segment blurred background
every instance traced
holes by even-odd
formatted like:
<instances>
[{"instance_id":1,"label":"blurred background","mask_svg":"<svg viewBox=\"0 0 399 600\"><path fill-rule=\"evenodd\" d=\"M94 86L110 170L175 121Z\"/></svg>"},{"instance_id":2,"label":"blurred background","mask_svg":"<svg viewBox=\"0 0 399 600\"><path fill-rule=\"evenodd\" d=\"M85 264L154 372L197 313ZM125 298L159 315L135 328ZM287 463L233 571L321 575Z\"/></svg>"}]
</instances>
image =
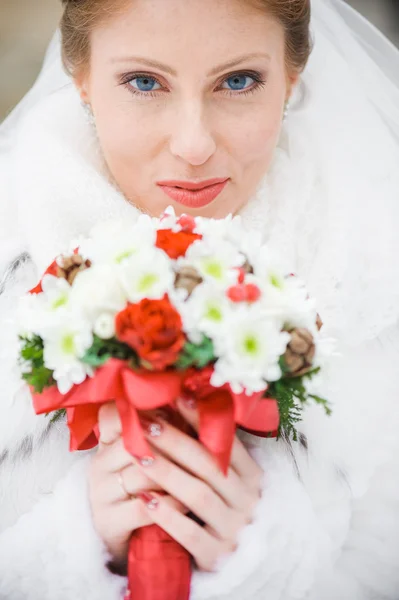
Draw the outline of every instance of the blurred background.
<instances>
[{"instance_id":1,"label":"blurred background","mask_svg":"<svg viewBox=\"0 0 399 600\"><path fill-rule=\"evenodd\" d=\"M60 0L0 0L0 122L23 96L33 83L40 69L45 49L57 25L61 12L61 5ZM399 0L346 0L373 22L399 47Z\"/></svg>"}]
</instances>

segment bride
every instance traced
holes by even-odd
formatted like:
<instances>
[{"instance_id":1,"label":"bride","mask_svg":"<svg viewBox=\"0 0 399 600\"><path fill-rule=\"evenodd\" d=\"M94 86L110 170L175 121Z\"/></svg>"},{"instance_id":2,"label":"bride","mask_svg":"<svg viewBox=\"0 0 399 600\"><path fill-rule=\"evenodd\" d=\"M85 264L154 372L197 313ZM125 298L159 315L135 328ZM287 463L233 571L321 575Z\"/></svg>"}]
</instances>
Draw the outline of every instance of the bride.
<instances>
[{"instance_id":1,"label":"bride","mask_svg":"<svg viewBox=\"0 0 399 600\"><path fill-rule=\"evenodd\" d=\"M132 531L156 522L191 552L195 565L191 595L193 600L386 600L399 598L399 272L399 54L380 33L340 0L67 0L61 24L61 38L55 36L38 83L0 129L0 600L115 600L124 597L127 544ZM20 381L15 365L18 347L15 307L18 296L32 287L54 256L96 223L114 215L132 217L142 210L157 216L171 203L177 211L221 218L231 212L241 214L246 227L261 233L289 269L302 277L317 300L326 333L336 338L338 353L331 361L322 386L334 409L330 419L317 407L308 408L300 425L299 441L263 440L242 433L236 438L229 477L223 479L198 444L163 420L148 424L148 438L160 456L148 467L124 453L120 440L120 422L112 403L102 408L99 447L94 453L69 454L67 426L33 414L29 392ZM185 418L196 424L195 406L180 405ZM204 526L186 516L185 506L200 518ZM161 500L155 503L151 491L165 490Z\"/></svg>"}]
</instances>

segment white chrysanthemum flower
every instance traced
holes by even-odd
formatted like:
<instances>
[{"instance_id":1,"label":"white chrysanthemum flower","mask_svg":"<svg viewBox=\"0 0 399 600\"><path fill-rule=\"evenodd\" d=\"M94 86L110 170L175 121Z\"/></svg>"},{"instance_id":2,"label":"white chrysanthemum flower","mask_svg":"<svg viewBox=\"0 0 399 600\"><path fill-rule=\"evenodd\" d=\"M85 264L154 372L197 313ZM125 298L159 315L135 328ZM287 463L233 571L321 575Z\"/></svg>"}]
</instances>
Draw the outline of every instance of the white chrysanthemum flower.
<instances>
[{"instance_id":1,"label":"white chrysanthemum flower","mask_svg":"<svg viewBox=\"0 0 399 600\"><path fill-rule=\"evenodd\" d=\"M235 394L245 393L250 396L254 393L260 392L267 389L267 385L264 379L258 370L247 370L244 378L241 371L237 371L230 362L220 359L215 364L215 369L211 378L211 384L215 387L220 387L228 383Z\"/></svg>"},{"instance_id":2,"label":"white chrysanthemum flower","mask_svg":"<svg viewBox=\"0 0 399 600\"><path fill-rule=\"evenodd\" d=\"M100 338L106 340L110 339L115 336L115 314L103 313L99 315L94 324L93 330L96 335Z\"/></svg>"},{"instance_id":3,"label":"white chrysanthemum flower","mask_svg":"<svg viewBox=\"0 0 399 600\"><path fill-rule=\"evenodd\" d=\"M264 307L279 314L281 319L282 324L289 328L300 327L305 327L315 334L316 328L316 305L314 299L308 297L308 293L304 284L299 278L287 275L280 264L272 255L265 246L259 253L258 258L254 260L254 267L257 283L262 292L262 302Z\"/></svg>"},{"instance_id":4,"label":"white chrysanthemum flower","mask_svg":"<svg viewBox=\"0 0 399 600\"><path fill-rule=\"evenodd\" d=\"M152 220L148 215L140 215L136 222L132 222L120 219L112 220L96 225L92 230L89 238L81 243L79 249L81 254L85 259L89 259L94 264L121 264L127 259L133 256L144 253L156 243L156 230L155 225Z\"/></svg>"},{"instance_id":5,"label":"white chrysanthemum flower","mask_svg":"<svg viewBox=\"0 0 399 600\"><path fill-rule=\"evenodd\" d=\"M28 294L21 298L18 309L18 320L20 328L20 334L26 336L38 335L43 337L48 329L56 326L62 316L68 312L71 303L70 299L71 287L65 279L56 277L51 275L44 275L42 282L42 286L43 292L38 294Z\"/></svg>"},{"instance_id":6,"label":"white chrysanthemum flower","mask_svg":"<svg viewBox=\"0 0 399 600\"><path fill-rule=\"evenodd\" d=\"M183 328L189 338L193 341L202 339L202 334L206 335L212 339L222 334L223 328L233 309L232 305L223 291L207 283L203 283L195 288L192 294L186 301L179 304L178 308L183 320Z\"/></svg>"},{"instance_id":7,"label":"white chrysanthemum flower","mask_svg":"<svg viewBox=\"0 0 399 600\"><path fill-rule=\"evenodd\" d=\"M238 392L244 390L259 391L265 387L261 382L278 380L281 376L281 370L278 361L285 351L291 335L280 330L279 322L274 319L264 315L258 306L241 305L231 315L231 319L226 322L223 335L214 340L216 355L220 357L215 366L214 384L219 386L226 382L234 385L234 391Z\"/></svg>"},{"instance_id":8,"label":"white chrysanthemum flower","mask_svg":"<svg viewBox=\"0 0 399 600\"><path fill-rule=\"evenodd\" d=\"M230 241L236 245L240 244L241 237L244 230L241 217L237 216L234 217L230 214L222 219L214 219L199 217L196 218L196 232L200 234L205 238Z\"/></svg>"},{"instance_id":9,"label":"white chrysanthemum flower","mask_svg":"<svg viewBox=\"0 0 399 600\"><path fill-rule=\"evenodd\" d=\"M147 252L142 254L135 261L133 258L123 263L118 271L120 280L129 301L133 303L140 302L143 298L152 299L160 299L173 288L175 278L175 274L170 260L164 252L155 248L150 248Z\"/></svg>"},{"instance_id":10,"label":"white chrysanthemum flower","mask_svg":"<svg viewBox=\"0 0 399 600\"><path fill-rule=\"evenodd\" d=\"M180 231L181 227L177 223L178 217L177 217L173 206L168 206L163 213L160 218L154 217L153 221L155 225L157 230L169 229L173 231Z\"/></svg>"},{"instance_id":11,"label":"white chrysanthemum flower","mask_svg":"<svg viewBox=\"0 0 399 600\"><path fill-rule=\"evenodd\" d=\"M236 268L241 266L245 263L245 258L237 248L231 243L217 238L213 239L208 238L195 241L188 249L185 258L181 259L177 264L188 264L196 269L205 281L217 286L221 288L225 288L237 282L237 273Z\"/></svg>"},{"instance_id":12,"label":"white chrysanthemum flower","mask_svg":"<svg viewBox=\"0 0 399 600\"><path fill-rule=\"evenodd\" d=\"M53 371L54 378L57 382L58 389L62 394L66 394L70 390L74 384L79 384L83 382L87 376L92 374L91 368L80 361L80 360L92 344L93 340L90 324L79 316L69 313L65 319L65 316L59 319L58 326L53 326L46 331L44 338L44 363L47 368Z\"/></svg>"},{"instance_id":13,"label":"white chrysanthemum flower","mask_svg":"<svg viewBox=\"0 0 399 600\"><path fill-rule=\"evenodd\" d=\"M119 312L124 309L128 301L126 293L121 283L118 271L114 266L107 264L102 264L98 265L94 265L90 268L78 273L72 285L70 298L71 303L75 310L80 311L90 322L93 325L102 314L106 313L114 316Z\"/></svg>"},{"instance_id":14,"label":"white chrysanthemum flower","mask_svg":"<svg viewBox=\"0 0 399 600\"><path fill-rule=\"evenodd\" d=\"M70 300L71 286L64 278L60 278L46 274L42 280L42 288L43 292L42 297L48 311L56 311L61 308L67 308Z\"/></svg>"}]
</instances>

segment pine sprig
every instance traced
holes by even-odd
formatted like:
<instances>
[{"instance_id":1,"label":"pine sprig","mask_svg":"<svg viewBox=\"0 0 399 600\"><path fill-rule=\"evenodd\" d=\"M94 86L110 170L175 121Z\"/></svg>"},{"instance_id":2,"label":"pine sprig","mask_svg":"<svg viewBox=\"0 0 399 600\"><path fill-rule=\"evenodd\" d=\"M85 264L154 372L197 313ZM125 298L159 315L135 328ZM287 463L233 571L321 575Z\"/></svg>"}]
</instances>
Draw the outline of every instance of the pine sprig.
<instances>
[{"instance_id":1,"label":"pine sprig","mask_svg":"<svg viewBox=\"0 0 399 600\"><path fill-rule=\"evenodd\" d=\"M182 352L175 364L176 368L180 370L184 370L191 367L202 368L215 360L215 354L213 342L208 337L204 336L200 344L195 344L187 341Z\"/></svg>"},{"instance_id":2,"label":"pine sprig","mask_svg":"<svg viewBox=\"0 0 399 600\"><path fill-rule=\"evenodd\" d=\"M45 388L53 386L55 382L53 378L53 372L44 365L44 347L42 339L38 336L34 336L31 338L21 336L20 339L22 345L21 350L20 357L23 368L22 378L32 387L35 393L42 393Z\"/></svg>"},{"instance_id":3,"label":"pine sprig","mask_svg":"<svg viewBox=\"0 0 399 600\"><path fill-rule=\"evenodd\" d=\"M283 434L297 441L298 433L297 434L296 424L301 421L303 406L308 403L310 399L323 406L327 415L331 415L331 410L327 400L319 396L310 393L306 390L305 379L312 379L320 370L320 368L315 368L304 375L297 377L289 377L285 375L279 381L271 383L267 391L267 396L277 399L280 414L279 437Z\"/></svg>"},{"instance_id":4,"label":"pine sprig","mask_svg":"<svg viewBox=\"0 0 399 600\"><path fill-rule=\"evenodd\" d=\"M50 419L50 423L53 424L63 419L66 415L66 409L60 409L52 413L48 413L46 416L52 415L52 418Z\"/></svg>"}]
</instances>

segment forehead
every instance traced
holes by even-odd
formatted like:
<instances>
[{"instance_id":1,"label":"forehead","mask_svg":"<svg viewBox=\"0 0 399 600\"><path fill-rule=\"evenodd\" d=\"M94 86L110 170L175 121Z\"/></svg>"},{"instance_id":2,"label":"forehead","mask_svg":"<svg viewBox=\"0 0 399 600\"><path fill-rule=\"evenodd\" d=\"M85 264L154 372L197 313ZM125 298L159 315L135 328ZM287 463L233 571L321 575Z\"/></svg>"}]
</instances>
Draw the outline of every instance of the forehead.
<instances>
[{"instance_id":1,"label":"forehead","mask_svg":"<svg viewBox=\"0 0 399 600\"><path fill-rule=\"evenodd\" d=\"M240 54L267 53L271 56L271 60L280 60L284 49L284 32L282 26L263 9L250 0L131 0L109 20L105 21L93 31L92 40L93 53L97 53L110 59L122 56L137 55L151 57L166 63L189 65L193 68L198 64L212 66L221 60L232 58Z\"/></svg>"}]
</instances>

